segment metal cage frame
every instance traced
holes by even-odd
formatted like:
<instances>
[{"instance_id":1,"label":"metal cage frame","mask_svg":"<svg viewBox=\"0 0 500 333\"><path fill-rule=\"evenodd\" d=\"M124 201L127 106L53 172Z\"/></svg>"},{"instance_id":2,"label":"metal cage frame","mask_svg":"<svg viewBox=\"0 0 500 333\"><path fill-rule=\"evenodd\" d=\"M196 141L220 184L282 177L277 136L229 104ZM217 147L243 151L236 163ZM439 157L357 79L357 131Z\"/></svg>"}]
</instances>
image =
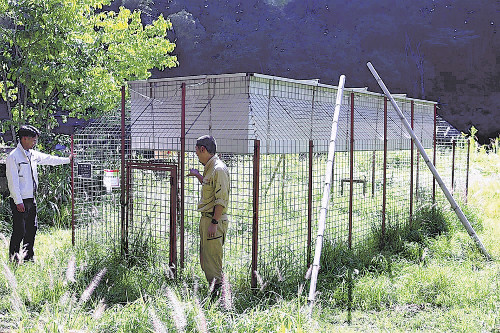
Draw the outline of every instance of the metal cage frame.
<instances>
[{"instance_id":1,"label":"metal cage frame","mask_svg":"<svg viewBox=\"0 0 500 333\"><path fill-rule=\"evenodd\" d=\"M226 248L226 270L237 280L258 287L257 273L269 279L293 276L304 273L311 261L312 233L316 227L332 112L337 87L324 85L315 80L295 80L256 74L229 74L129 82L130 101L128 105L123 92L122 114L96 120L74 136L75 158L73 184L75 212L72 223L74 245L96 240L115 246L122 244L128 252L129 224L134 220L130 215L130 184L134 182L130 169L140 165L147 171L168 171L175 179L175 190L170 191L170 214L176 218L164 241L169 243L169 266L182 269L190 267L196 270L197 256L197 222L196 203L200 186L185 176L190 168L200 167L193 151L196 137L209 133L218 139L218 152L230 169L232 186L230 211L231 221ZM425 169L411 139L404 131L396 114L383 95L358 88L345 88L339 124L339 136L334 168L331 205L327 218L328 239L333 243L344 242L362 244L373 235L373 230L397 223L411 223L415 211L421 206L443 200L429 171ZM396 95L398 103L427 150L432 153L434 163L457 196L467 199L470 144L463 135L437 115L437 103ZM122 168L120 194L118 188L107 194L98 187L102 171L110 164ZM90 178L79 176L79 165L94 164ZM148 181L144 183L151 192L164 185L163 181ZM95 235L105 231L101 240Z\"/></svg>"}]
</instances>

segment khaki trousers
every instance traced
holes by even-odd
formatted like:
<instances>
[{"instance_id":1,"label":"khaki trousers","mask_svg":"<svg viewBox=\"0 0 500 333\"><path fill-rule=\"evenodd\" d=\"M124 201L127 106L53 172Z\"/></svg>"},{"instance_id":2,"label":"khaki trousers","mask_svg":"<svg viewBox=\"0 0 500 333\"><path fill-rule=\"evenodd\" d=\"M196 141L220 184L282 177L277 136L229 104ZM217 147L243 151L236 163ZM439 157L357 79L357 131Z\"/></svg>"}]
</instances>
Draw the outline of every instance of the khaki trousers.
<instances>
[{"instance_id":1,"label":"khaki trousers","mask_svg":"<svg viewBox=\"0 0 500 333\"><path fill-rule=\"evenodd\" d=\"M200 235L200 261L201 267L205 274L207 281L211 284L214 279L216 279L215 283L220 284L222 280L222 271L223 247L228 227L228 220L227 215L223 215L220 219L215 237L208 237L208 228L211 223L212 218L204 214L200 219L199 231Z\"/></svg>"}]
</instances>

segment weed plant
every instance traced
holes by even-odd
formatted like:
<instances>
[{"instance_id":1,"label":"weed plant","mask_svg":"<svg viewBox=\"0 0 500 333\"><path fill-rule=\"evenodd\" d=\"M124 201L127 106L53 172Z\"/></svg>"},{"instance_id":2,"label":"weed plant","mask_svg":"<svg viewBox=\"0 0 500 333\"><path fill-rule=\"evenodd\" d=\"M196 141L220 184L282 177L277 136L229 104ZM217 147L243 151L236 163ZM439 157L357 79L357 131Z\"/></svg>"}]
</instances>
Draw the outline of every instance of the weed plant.
<instances>
[{"instance_id":1,"label":"weed plant","mask_svg":"<svg viewBox=\"0 0 500 333\"><path fill-rule=\"evenodd\" d=\"M0 329L25 332L55 332L76 330L110 332L191 331L206 332L210 331L223 332L231 331L242 332L261 330L270 331L277 329L294 331L308 325L309 320L304 309L305 301L303 297L287 303L278 293L232 291L230 282L225 282L220 296L213 298L209 295L209 287L200 283L196 277L174 280L165 268L153 257L131 258L92 244L80 250L72 249L68 242L51 242L52 237L68 238L68 231L55 231L40 236L37 262L20 265L8 263L5 256L1 257L3 273L0 277L1 308L2 318ZM279 311L266 311L270 307L280 307L291 314L285 316ZM130 265L139 261L142 265ZM1 251L5 253L5 243ZM43 252L50 249L54 252Z\"/></svg>"},{"instance_id":2,"label":"weed plant","mask_svg":"<svg viewBox=\"0 0 500 333\"><path fill-rule=\"evenodd\" d=\"M373 237L351 250L345 243L326 242L321 263L322 273L318 282L322 309L326 313L318 314L326 323L330 321L337 330L344 320L338 318L340 312L372 326L362 326L364 330L387 328L391 330L433 330L437 327L444 327L444 331L475 331L482 327L489 327L493 331L498 330L498 309L500 308L499 287L500 268L496 262L487 262L478 252L477 248L466 232L457 227L456 217L450 216L444 207L427 205L418 210L410 223L395 223L390 220L384 233L380 228L374 228ZM471 206L462 206L477 230L482 230L482 220ZM397 317L404 318L416 318L408 324L398 324ZM375 312L385 318L369 316L366 311ZM335 308L354 309L347 314L343 311L338 312ZM467 319L462 317L468 310ZM428 318L432 318L432 322L428 323ZM350 326L356 328L356 324Z\"/></svg>"},{"instance_id":3,"label":"weed plant","mask_svg":"<svg viewBox=\"0 0 500 333\"><path fill-rule=\"evenodd\" d=\"M10 233L11 225L11 210L9 202L10 199L7 197L2 197L0 194L0 233L6 234Z\"/></svg>"}]
</instances>

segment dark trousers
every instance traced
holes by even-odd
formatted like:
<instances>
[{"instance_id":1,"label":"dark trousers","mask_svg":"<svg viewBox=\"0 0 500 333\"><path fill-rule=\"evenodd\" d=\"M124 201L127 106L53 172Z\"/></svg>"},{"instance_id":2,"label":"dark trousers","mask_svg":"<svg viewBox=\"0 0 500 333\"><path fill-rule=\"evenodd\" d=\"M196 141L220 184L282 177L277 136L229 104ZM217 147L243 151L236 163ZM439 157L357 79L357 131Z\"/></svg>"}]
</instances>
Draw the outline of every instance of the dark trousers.
<instances>
[{"instance_id":1,"label":"dark trousers","mask_svg":"<svg viewBox=\"0 0 500 333\"><path fill-rule=\"evenodd\" d=\"M10 241L9 254L9 258L13 258L14 254L19 254L20 248L20 243L23 242L23 246L26 251L26 255L23 260L30 260L34 257L34 252L33 248L37 229L37 219L36 204L32 198L28 199L23 199L23 203L25 208L25 212L19 212L12 198L11 197L10 203L13 219L13 232Z\"/></svg>"}]
</instances>

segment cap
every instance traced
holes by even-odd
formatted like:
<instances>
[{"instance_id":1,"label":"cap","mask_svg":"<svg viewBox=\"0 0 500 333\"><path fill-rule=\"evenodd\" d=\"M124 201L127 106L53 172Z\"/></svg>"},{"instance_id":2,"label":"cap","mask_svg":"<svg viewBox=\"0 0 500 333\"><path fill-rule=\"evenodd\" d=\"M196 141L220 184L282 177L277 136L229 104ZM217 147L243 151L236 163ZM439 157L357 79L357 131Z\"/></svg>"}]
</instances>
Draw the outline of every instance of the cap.
<instances>
[{"instance_id":1,"label":"cap","mask_svg":"<svg viewBox=\"0 0 500 333\"><path fill-rule=\"evenodd\" d=\"M23 137L33 137L38 136L40 135L40 131L36 128L34 126L28 125L24 125L20 127L18 131L18 136L20 140Z\"/></svg>"}]
</instances>

